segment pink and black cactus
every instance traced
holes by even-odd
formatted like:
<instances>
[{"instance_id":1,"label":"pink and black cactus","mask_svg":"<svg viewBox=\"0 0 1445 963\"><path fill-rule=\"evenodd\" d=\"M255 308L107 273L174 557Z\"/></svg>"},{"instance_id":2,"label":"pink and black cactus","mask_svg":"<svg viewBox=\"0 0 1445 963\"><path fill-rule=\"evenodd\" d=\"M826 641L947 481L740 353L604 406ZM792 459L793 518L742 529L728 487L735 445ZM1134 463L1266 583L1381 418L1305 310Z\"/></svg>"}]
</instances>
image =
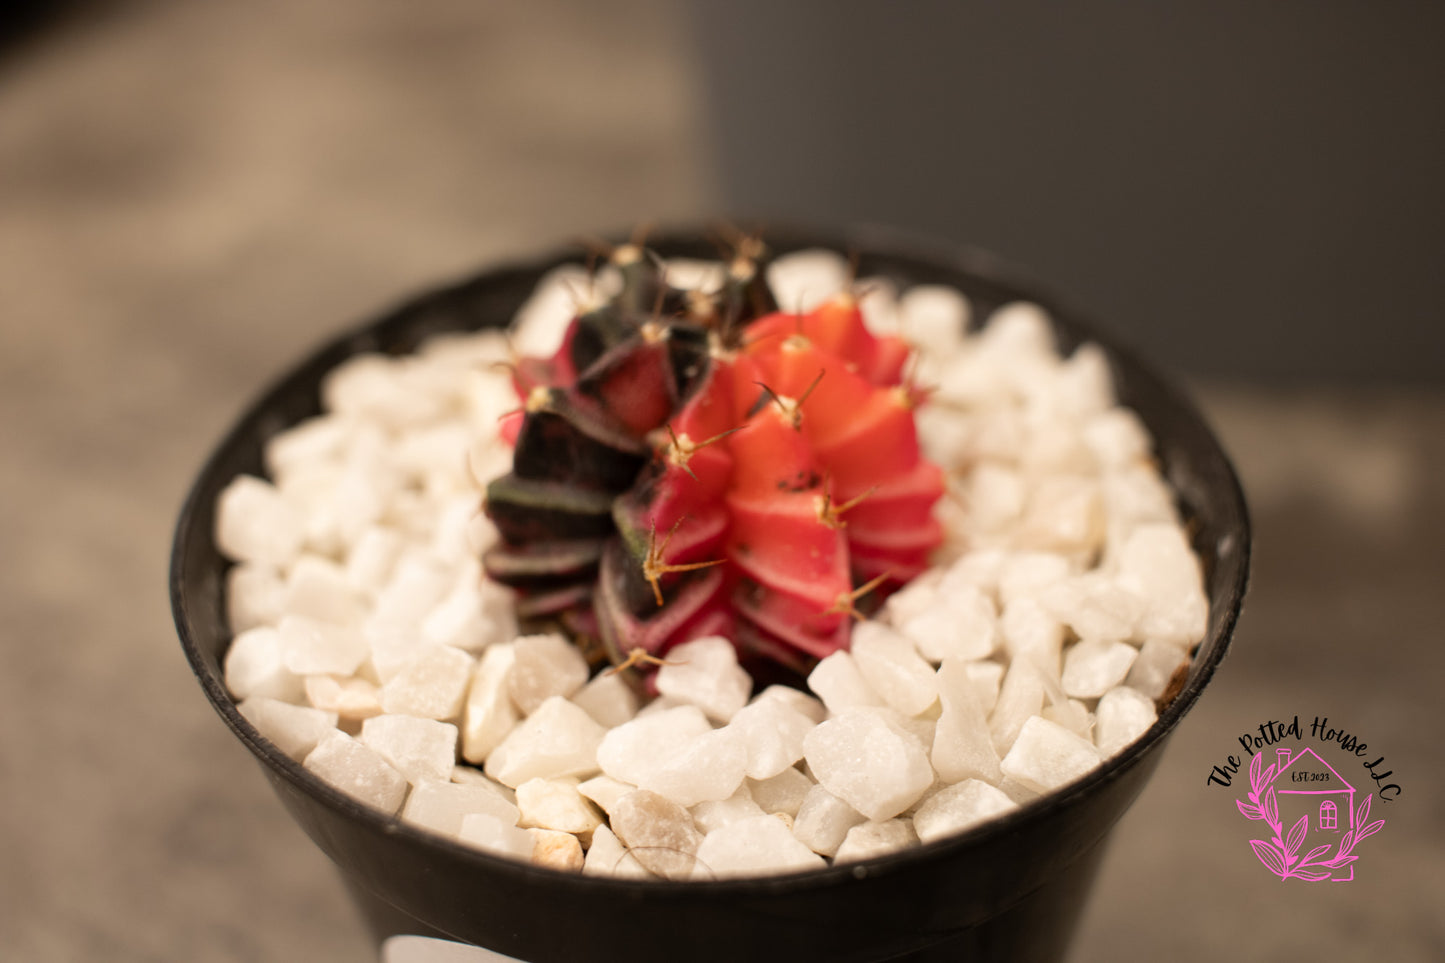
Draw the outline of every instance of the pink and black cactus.
<instances>
[{"instance_id":1,"label":"pink and black cactus","mask_svg":"<svg viewBox=\"0 0 1445 963\"><path fill-rule=\"evenodd\" d=\"M904 381L907 343L868 332L855 298L845 292L803 315L779 311L765 281L763 246L749 239L738 246L720 290L708 294L669 287L658 262L637 245L624 245L610 254L625 283L618 297L573 319L555 356L519 360L514 377L522 401L512 472L489 485L485 505L502 538L483 560L488 575L519 590L519 614L527 623L559 623L583 643L600 642L615 663L639 652L659 657L677 643L702 635L725 634L751 663L772 662L797 672L848 643L851 618L924 569L942 534L931 510L943 491L942 472L919 454L912 412L922 397Z\"/></svg>"}]
</instances>

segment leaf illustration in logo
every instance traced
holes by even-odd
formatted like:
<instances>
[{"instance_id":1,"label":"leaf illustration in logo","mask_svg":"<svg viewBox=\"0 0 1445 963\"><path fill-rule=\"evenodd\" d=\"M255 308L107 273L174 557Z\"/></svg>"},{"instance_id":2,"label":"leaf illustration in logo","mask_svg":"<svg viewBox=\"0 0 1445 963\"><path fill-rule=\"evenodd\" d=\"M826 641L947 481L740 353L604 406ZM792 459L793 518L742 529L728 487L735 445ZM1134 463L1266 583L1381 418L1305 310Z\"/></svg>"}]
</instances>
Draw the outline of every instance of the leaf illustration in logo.
<instances>
[{"instance_id":1,"label":"leaf illustration in logo","mask_svg":"<svg viewBox=\"0 0 1445 963\"><path fill-rule=\"evenodd\" d=\"M1263 782L1262 775L1262 771L1264 756L1256 753L1250 764L1249 772L1252 792L1257 793Z\"/></svg>"},{"instance_id":2,"label":"leaf illustration in logo","mask_svg":"<svg viewBox=\"0 0 1445 963\"><path fill-rule=\"evenodd\" d=\"M1321 881L1330 878L1331 874L1329 871L1320 869L1297 869L1293 874L1296 878L1300 878L1309 881Z\"/></svg>"},{"instance_id":3,"label":"leaf illustration in logo","mask_svg":"<svg viewBox=\"0 0 1445 963\"><path fill-rule=\"evenodd\" d=\"M1380 819L1375 822L1370 824L1359 831L1356 841L1357 842L1377 833L1383 825L1384 820Z\"/></svg>"},{"instance_id":4,"label":"leaf illustration in logo","mask_svg":"<svg viewBox=\"0 0 1445 963\"><path fill-rule=\"evenodd\" d=\"M1303 814L1291 829L1285 842L1287 856L1292 859L1297 852L1303 840L1307 830L1308 816Z\"/></svg>"},{"instance_id":5,"label":"leaf illustration in logo","mask_svg":"<svg viewBox=\"0 0 1445 963\"><path fill-rule=\"evenodd\" d=\"M1301 865L1308 863L1322 855L1330 849L1330 844L1323 844L1309 851L1301 861Z\"/></svg>"},{"instance_id":6,"label":"leaf illustration in logo","mask_svg":"<svg viewBox=\"0 0 1445 963\"><path fill-rule=\"evenodd\" d=\"M1251 840L1250 844L1259 861L1279 877L1284 878L1287 871L1283 859L1272 843L1262 840Z\"/></svg>"},{"instance_id":7,"label":"leaf illustration in logo","mask_svg":"<svg viewBox=\"0 0 1445 963\"><path fill-rule=\"evenodd\" d=\"M1251 820L1261 820L1265 818L1263 814L1258 807L1244 802L1241 800L1236 800L1236 804L1240 812L1247 818Z\"/></svg>"},{"instance_id":8,"label":"leaf illustration in logo","mask_svg":"<svg viewBox=\"0 0 1445 963\"><path fill-rule=\"evenodd\" d=\"M1278 827L1280 823L1277 799L1274 787L1270 786L1266 791L1263 801L1266 817L1271 826Z\"/></svg>"}]
</instances>

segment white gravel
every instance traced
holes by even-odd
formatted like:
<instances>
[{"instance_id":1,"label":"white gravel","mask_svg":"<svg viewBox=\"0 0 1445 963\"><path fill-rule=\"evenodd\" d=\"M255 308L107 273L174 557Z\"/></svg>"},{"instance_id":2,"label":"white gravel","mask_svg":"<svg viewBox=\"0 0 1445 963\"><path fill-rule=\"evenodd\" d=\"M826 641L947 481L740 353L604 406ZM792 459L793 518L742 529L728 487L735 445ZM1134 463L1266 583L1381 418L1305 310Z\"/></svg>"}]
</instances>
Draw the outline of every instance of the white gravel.
<instances>
[{"instance_id":1,"label":"white gravel","mask_svg":"<svg viewBox=\"0 0 1445 963\"><path fill-rule=\"evenodd\" d=\"M852 652L830 655L808 677L811 694L774 686L757 695L724 639L700 639L674 650L656 678L661 697L645 708L618 675L589 676L580 654L560 636L517 636L510 591L483 579L477 558L497 535L480 511L482 486L509 466L497 419L516 404L504 369L509 347L500 332L439 336L410 357L358 356L335 369L322 386L327 412L276 436L265 451L270 478L237 477L217 502L216 544L236 564L227 577L227 610L236 636L224 662L226 684L257 731L325 781L410 824L501 854L586 874L683 879L793 872L877 855L962 832L1086 775L1154 725L1157 702L1206 632L1208 609L1200 570L1138 415L1115 404L1105 355L1091 344L1061 358L1043 312L1026 303L1001 307L981 333L966 332L974 308L953 289L876 286L862 303L875 330L900 332L918 347L920 378L940 386L917 419L924 452L950 474L938 511L948 533L931 570L891 598L876 620L856 627ZM529 354L548 354L571 317L570 268L548 277L519 316L515 344ZM780 259L769 272L786 305L822 300L848 277L836 254L809 252Z\"/></svg>"}]
</instances>

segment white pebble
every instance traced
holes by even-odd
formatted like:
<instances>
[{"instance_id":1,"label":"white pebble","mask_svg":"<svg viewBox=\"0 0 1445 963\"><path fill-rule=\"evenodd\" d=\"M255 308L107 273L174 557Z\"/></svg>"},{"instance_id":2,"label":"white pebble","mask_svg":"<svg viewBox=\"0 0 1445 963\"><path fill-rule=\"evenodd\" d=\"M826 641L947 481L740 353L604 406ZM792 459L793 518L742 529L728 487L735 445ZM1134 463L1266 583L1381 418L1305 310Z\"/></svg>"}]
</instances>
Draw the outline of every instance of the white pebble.
<instances>
[{"instance_id":1,"label":"white pebble","mask_svg":"<svg viewBox=\"0 0 1445 963\"><path fill-rule=\"evenodd\" d=\"M774 700L779 701L810 719L815 724L823 721L827 714L827 709L818 699L798 689L778 683L767 687L752 700L753 704Z\"/></svg>"},{"instance_id":2,"label":"white pebble","mask_svg":"<svg viewBox=\"0 0 1445 963\"><path fill-rule=\"evenodd\" d=\"M810 249L781 255L770 262L766 269L766 276L777 303L783 310L791 312L808 312L846 287L850 276L847 259L835 252L818 249Z\"/></svg>"},{"instance_id":3,"label":"white pebble","mask_svg":"<svg viewBox=\"0 0 1445 963\"><path fill-rule=\"evenodd\" d=\"M535 827L526 829L534 841L531 863L558 871L579 873L583 870L585 863L584 852L580 841L577 836L571 833Z\"/></svg>"},{"instance_id":4,"label":"white pebble","mask_svg":"<svg viewBox=\"0 0 1445 963\"><path fill-rule=\"evenodd\" d=\"M597 752L605 731L583 711L558 695L545 701L538 710L515 727L487 758L484 770L489 777L513 789L530 779L589 775L597 771Z\"/></svg>"},{"instance_id":5,"label":"white pebble","mask_svg":"<svg viewBox=\"0 0 1445 963\"><path fill-rule=\"evenodd\" d=\"M1082 702L1076 699L1069 699L1065 701L1054 702L1044 707L1041 713L1042 718L1055 723L1089 741L1093 741L1094 716Z\"/></svg>"},{"instance_id":6,"label":"white pebble","mask_svg":"<svg viewBox=\"0 0 1445 963\"><path fill-rule=\"evenodd\" d=\"M850 829L866 821L866 817L821 786L815 784L809 791L795 817L793 832L797 838L815 852L830 857L836 853Z\"/></svg>"},{"instance_id":7,"label":"white pebble","mask_svg":"<svg viewBox=\"0 0 1445 963\"><path fill-rule=\"evenodd\" d=\"M979 778L995 784L1001 777L998 754L993 744L986 714L966 662L947 659L938 670L937 681L942 707L931 746L931 762L938 775L947 782L957 782L970 778Z\"/></svg>"},{"instance_id":8,"label":"white pebble","mask_svg":"<svg viewBox=\"0 0 1445 963\"><path fill-rule=\"evenodd\" d=\"M456 726L431 719L400 715L383 714L366 719L362 724L360 739L362 743L377 751L412 783L427 779L440 781L449 779L456 760L458 733Z\"/></svg>"},{"instance_id":9,"label":"white pebble","mask_svg":"<svg viewBox=\"0 0 1445 963\"><path fill-rule=\"evenodd\" d=\"M535 846L534 838L528 830L522 829L488 813L469 813L462 817L457 837L461 841L496 855L531 861Z\"/></svg>"},{"instance_id":10,"label":"white pebble","mask_svg":"<svg viewBox=\"0 0 1445 963\"><path fill-rule=\"evenodd\" d=\"M1064 690L1070 696L1083 699L1096 698L1124 681L1137 656L1137 650L1126 643L1084 640L1072 645L1065 654L1061 681Z\"/></svg>"},{"instance_id":11,"label":"white pebble","mask_svg":"<svg viewBox=\"0 0 1445 963\"><path fill-rule=\"evenodd\" d=\"M238 634L260 626L274 625L281 617L285 590L283 581L278 572L268 566L251 563L233 565L227 572L225 597L228 624L232 632Z\"/></svg>"},{"instance_id":12,"label":"white pebble","mask_svg":"<svg viewBox=\"0 0 1445 963\"><path fill-rule=\"evenodd\" d=\"M508 675L516 658L511 643L502 643L490 647L483 652L474 670L465 702L462 733L462 754L469 762L484 763L491 752L516 726L519 716L509 694Z\"/></svg>"},{"instance_id":13,"label":"white pebble","mask_svg":"<svg viewBox=\"0 0 1445 963\"><path fill-rule=\"evenodd\" d=\"M768 815L752 798L750 791L745 783L733 796L723 800L701 802L689 809L697 828L705 834L727 825L749 818Z\"/></svg>"},{"instance_id":14,"label":"white pebble","mask_svg":"<svg viewBox=\"0 0 1445 963\"><path fill-rule=\"evenodd\" d=\"M362 601L348 579L344 569L333 560L310 554L303 554L297 559L287 575L282 605L284 614L303 616L341 626L350 626L359 623L365 611Z\"/></svg>"},{"instance_id":15,"label":"white pebble","mask_svg":"<svg viewBox=\"0 0 1445 963\"><path fill-rule=\"evenodd\" d=\"M660 765L660 759L679 753L695 738L711 731L711 727L701 710L694 706L687 705L639 715L632 720L607 732L598 749L597 758L602 771L613 778L634 785L642 785L643 781L651 778Z\"/></svg>"},{"instance_id":16,"label":"white pebble","mask_svg":"<svg viewBox=\"0 0 1445 963\"><path fill-rule=\"evenodd\" d=\"M303 685L301 677L287 667L284 656L284 646L279 632L274 628L263 626L244 631L233 639L224 659L224 675L227 688L236 699L241 700L256 696L263 696L286 702L298 702L302 697Z\"/></svg>"},{"instance_id":17,"label":"white pebble","mask_svg":"<svg viewBox=\"0 0 1445 963\"><path fill-rule=\"evenodd\" d=\"M884 702L865 680L856 663L848 652L840 650L825 657L814 667L807 680L808 686L823 702L830 713L835 715L853 707L882 706Z\"/></svg>"},{"instance_id":18,"label":"white pebble","mask_svg":"<svg viewBox=\"0 0 1445 963\"><path fill-rule=\"evenodd\" d=\"M737 711L727 726L741 736L747 751L746 775L753 779L765 779L776 775L794 765L803 756L803 739L816 723L784 699L775 697L759 699Z\"/></svg>"},{"instance_id":19,"label":"white pebble","mask_svg":"<svg viewBox=\"0 0 1445 963\"><path fill-rule=\"evenodd\" d=\"M580 783L578 787L579 793L596 804L605 812L610 814L620 799L638 787L613 778L604 774L595 776Z\"/></svg>"},{"instance_id":20,"label":"white pebble","mask_svg":"<svg viewBox=\"0 0 1445 963\"><path fill-rule=\"evenodd\" d=\"M835 865L889 855L906 849L919 841L909 819L889 819L863 823L850 829L838 849L834 859Z\"/></svg>"},{"instance_id":21,"label":"white pebble","mask_svg":"<svg viewBox=\"0 0 1445 963\"><path fill-rule=\"evenodd\" d=\"M305 768L340 791L388 814L397 813L407 793L407 780L377 752L338 730L331 730L304 759Z\"/></svg>"},{"instance_id":22,"label":"white pebble","mask_svg":"<svg viewBox=\"0 0 1445 963\"><path fill-rule=\"evenodd\" d=\"M696 867L696 852L703 838L686 809L659 794L639 789L621 799L611 815L611 829L648 871L667 878L684 879L691 877Z\"/></svg>"},{"instance_id":23,"label":"white pebble","mask_svg":"<svg viewBox=\"0 0 1445 963\"><path fill-rule=\"evenodd\" d=\"M604 825L594 831L591 844L586 853L583 871L584 875L596 875L623 878L645 879L653 877L622 844L608 827Z\"/></svg>"},{"instance_id":24,"label":"white pebble","mask_svg":"<svg viewBox=\"0 0 1445 963\"><path fill-rule=\"evenodd\" d=\"M766 779L748 780L751 797L766 813L796 815L807 794L816 784L796 768L788 768Z\"/></svg>"},{"instance_id":25,"label":"white pebble","mask_svg":"<svg viewBox=\"0 0 1445 963\"><path fill-rule=\"evenodd\" d=\"M1101 698L1096 708L1095 742L1100 752L1106 757L1113 756L1142 736L1154 723L1157 718L1154 701L1148 697L1125 685L1106 692Z\"/></svg>"},{"instance_id":26,"label":"white pebble","mask_svg":"<svg viewBox=\"0 0 1445 963\"><path fill-rule=\"evenodd\" d=\"M818 783L871 819L884 820L901 813L914 803L933 782L934 773L923 748L912 734L890 722L883 714L864 708L852 708L817 726L805 739L805 758Z\"/></svg>"},{"instance_id":27,"label":"white pebble","mask_svg":"<svg viewBox=\"0 0 1445 963\"><path fill-rule=\"evenodd\" d=\"M701 875L719 878L776 874L823 868L826 864L822 858L796 839L782 821L769 815L761 815L726 824L708 833L699 846L696 854Z\"/></svg>"},{"instance_id":28,"label":"white pebble","mask_svg":"<svg viewBox=\"0 0 1445 963\"><path fill-rule=\"evenodd\" d=\"M325 735L336 727L338 719L336 714L309 707L297 705L264 696L252 696L239 703L238 710L262 735L293 760L302 761Z\"/></svg>"},{"instance_id":29,"label":"white pebble","mask_svg":"<svg viewBox=\"0 0 1445 963\"><path fill-rule=\"evenodd\" d=\"M927 843L958 833L1016 808L1017 804L995 786L976 779L970 779L945 788L930 797L918 808L913 817L913 828L920 840Z\"/></svg>"},{"instance_id":30,"label":"white pebble","mask_svg":"<svg viewBox=\"0 0 1445 963\"><path fill-rule=\"evenodd\" d=\"M970 679L975 685L981 707L986 715L992 712L997 703L1004 673L1004 666L1000 663L992 661L971 661L966 663L966 670Z\"/></svg>"},{"instance_id":31,"label":"white pebble","mask_svg":"<svg viewBox=\"0 0 1445 963\"><path fill-rule=\"evenodd\" d=\"M1061 726L1040 717L1032 717L1025 723L1012 747L1002 761L1001 768L1006 775L1041 793L1057 788L1086 775L1100 764L1101 756L1093 744Z\"/></svg>"},{"instance_id":32,"label":"white pebble","mask_svg":"<svg viewBox=\"0 0 1445 963\"><path fill-rule=\"evenodd\" d=\"M1055 679L1059 678L1064 629L1063 625L1031 597L1017 597L1005 606L999 621L999 627L1004 649L1012 660L1029 659L1041 670L1046 672Z\"/></svg>"},{"instance_id":33,"label":"white pebble","mask_svg":"<svg viewBox=\"0 0 1445 963\"><path fill-rule=\"evenodd\" d=\"M946 583L939 590L938 603L900 624L900 632L911 640L923 657L937 664L948 658L983 659L992 654L997 646L996 609L991 599L977 585L963 584L953 587Z\"/></svg>"},{"instance_id":34,"label":"white pebble","mask_svg":"<svg viewBox=\"0 0 1445 963\"><path fill-rule=\"evenodd\" d=\"M1157 701L1164 695L1177 672L1188 663L1189 655L1183 647L1160 640L1149 640L1141 647L1125 681L1132 688Z\"/></svg>"},{"instance_id":35,"label":"white pebble","mask_svg":"<svg viewBox=\"0 0 1445 963\"><path fill-rule=\"evenodd\" d=\"M538 828L583 835L591 833L602 821L601 813L579 792L579 781L574 778L536 778L520 784L516 789L517 804L520 811L519 825L525 828Z\"/></svg>"},{"instance_id":36,"label":"white pebble","mask_svg":"<svg viewBox=\"0 0 1445 963\"><path fill-rule=\"evenodd\" d=\"M1136 413L1126 408L1115 408L1099 413L1090 418L1083 428L1083 439L1102 469L1118 469L1137 463L1149 457L1152 447L1148 432Z\"/></svg>"},{"instance_id":37,"label":"white pebble","mask_svg":"<svg viewBox=\"0 0 1445 963\"><path fill-rule=\"evenodd\" d=\"M1136 628L1139 639L1157 639L1190 647L1204 637L1208 619L1208 600L1204 594L1200 566L1181 530L1172 524L1152 524L1139 527L1130 535L1120 554L1120 581L1144 599L1144 611Z\"/></svg>"},{"instance_id":38,"label":"white pebble","mask_svg":"<svg viewBox=\"0 0 1445 963\"><path fill-rule=\"evenodd\" d=\"M460 834L462 819L469 814L484 813L514 826L519 818L519 809L493 790L476 785L457 784L452 782L424 779L416 782L408 795L401 817L409 822L442 835L454 836Z\"/></svg>"},{"instance_id":39,"label":"white pebble","mask_svg":"<svg viewBox=\"0 0 1445 963\"><path fill-rule=\"evenodd\" d=\"M228 484L217 498L215 536L218 549L231 560L255 563L281 569L287 567L302 547L304 518L272 484L255 476L241 475Z\"/></svg>"},{"instance_id":40,"label":"white pebble","mask_svg":"<svg viewBox=\"0 0 1445 963\"><path fill-rule=\"evenodd\" d=\"M1067 625L1081 638L1099 641L1121 641L1130 637L1143 611L1143 600L1134 592L1121 585L1112 575L1101 572L1088 572L1059 581L1042 590L1038 597L1039 604L1052 616Z\"/></svg>"},{"instance_id":41,"label":"white pebble","mask_svg":"<svg viewBox=\"0 0 1445 963\"><path fill-rule=\"evenodd\" d=\"M968 301L955 288L938 285L918 285L909 289L900 299L899 306L901 332L906 339L919 350L940 357L947 357L961 348L970 313Z\"/></svg>"},{"instance_id":42,"label":"white pebble","mask_svg":"<svg viewBox=\"0 0 1445 963\"><path fill-rule=\"evenodd\" d=\"M523 714L530 714L547 699L555 696L570 697L585 684L588 678L588 667L579 650L559 634L522 636L513 645L515 660L507 679L508 689L514 703Z\"/></svg>"},{"instance_id":43,"label":"white pebble","mask_svg":"<svg viewBox=\"0 0 1445 963\"><path fill-rule=\"evenodd\" d=\"M1012 662L1006 671L996 704L990 716L990 729L996 751L1002 756L1008 752L1027 720L1042 711L1044 699L1044 685L1039 671L1029 659L1020 659Z\"/></svg>"},{"instance_id":44,"label":"white pebble","mask_svg":"<svg viewBox=\"0 0 1445 963\"><path fill-rule=\"evenodd\" d=\"M451 720L460 717L471 677L474 661L466 652L445 646L426 646L381 687L380 702L387 712L443 720Z\"/></svg>"},{"instance_id":45,"label":"white pebble","mask_svg":"<svg viewBox=\"0 0 1445 963\"><path fill-rule=\"evenodd\" d=\"M1047 587L1069 576L1073 568L1065 556L1050 552L1030 551L1015 553L1006 557L1000 567L998 579L998 590L1000 602L1005 608L1014 601L1025 598L1036 598Z\"/></svg>"},{"instance_id":46,"label":"white pebble","mask_svg":"<svg viewBox=\"0 0 1445 963\"><path fill-rule=\"evenodd\" d=\"M364 529L353 544L347 554L345 566L346 576L354 587L373 596L385 586L402 551L404 539L395 529L373 524Z\"/></svg>"},{"instance_id":47,"label":"white pebble","mask_svg":"<svg viewBox=\"0 0 1445 963\"><path fill-rule=\"evenodd\" d=\"M606 728L615 728L632 719L638 712L638 697L621 673L601 672L588 682L570 700L586 711L593 719Z\"/></svg>"},{"instance_id":48,"label":"white pebble","mask_svg":"<svg viewBox=\"0 0 1445 963\"><path fill-rule=\"evenodd\" d=\"M305 699L315 708L337 714L340 719L348 722L355 723L382 713L378 687L368 679L335 675L312 675L305 678Z\"/></svg>"},{"instance_id":49,"label":"white pebble","mask_svg":"<svg viewBox=\"0 0 1445 963\"><path fill-rule=\"evenodd\" d=\"M719 636L694 639L668 650L665 664L660 668L655 678L657 689L663 695L698 706L711 720L724 724L747 703L752 687L752 680L738 664L736 651L729 640Z\"/></svg>"},{"instance_id":50,"label":"white pebble","mask_svg":"<svg viewBox=\"0 0 1445 963\"><path fill-rule=\"evenodd\" d=\"M358 627L343 626L301 615L286 615L281 621L278 628L287 667L297 675L330 674L348 676L354 673L369 654L369 646Z\"/></svg>"},{"instance_id":51,"label":"white pebble","mask_svg":"<svg viewBox=\"0 0 1445 963\"><path fill-rule=\"evenodd\" d=\"M862 622L854 628L851 643L851 655L870 687L882 697L888 705L907 716L918 715L930 707L938 697L936 678L932 669L918 653L911 642L878 622Z\"/></svg>"}]
</instances>

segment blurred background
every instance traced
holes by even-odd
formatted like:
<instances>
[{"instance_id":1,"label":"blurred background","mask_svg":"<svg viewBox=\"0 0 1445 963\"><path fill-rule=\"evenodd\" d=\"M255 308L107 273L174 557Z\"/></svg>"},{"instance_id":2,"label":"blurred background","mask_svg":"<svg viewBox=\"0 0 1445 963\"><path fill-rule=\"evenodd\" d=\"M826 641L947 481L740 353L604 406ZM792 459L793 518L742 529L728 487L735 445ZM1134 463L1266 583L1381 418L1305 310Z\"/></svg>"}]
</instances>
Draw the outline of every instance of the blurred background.
<instances>
[{"instance_id":1,"label":"blurred background","mask_svg":"<svg viewBox=\"0 0 1445 963\"><path fill-rule=\"evenodd\" d=\"M1445 862L1445 780L1438 769L1445 518L1445 336L1437 319L1445 251L1445 63L1436 54L1445 7L1421 4L1131 2L1103 5L616 0L412 0L29 1L0 16L0 529L0 613L7 633L0 705L0 945L11 960L365 960L371 948L328 861L289 822L248 755L204 703L175 642L164 586L169 533L188 483L215 440L261 386L317 341L424 286L585 234L730 214L780 222L882 221L985 247L1028 268L1189 383L1238 463L1256 520L1256 569L1235 650L1175 738L1156 779L1121 824L1071 957L1077 963L1126 959L1445 958L1437 891ZM1261 720L1326 714L1381 750L1404 790L1353 886L1282 885L1252 863L1230 797L1204 779Z\"/></svg>"}]
</instances>

